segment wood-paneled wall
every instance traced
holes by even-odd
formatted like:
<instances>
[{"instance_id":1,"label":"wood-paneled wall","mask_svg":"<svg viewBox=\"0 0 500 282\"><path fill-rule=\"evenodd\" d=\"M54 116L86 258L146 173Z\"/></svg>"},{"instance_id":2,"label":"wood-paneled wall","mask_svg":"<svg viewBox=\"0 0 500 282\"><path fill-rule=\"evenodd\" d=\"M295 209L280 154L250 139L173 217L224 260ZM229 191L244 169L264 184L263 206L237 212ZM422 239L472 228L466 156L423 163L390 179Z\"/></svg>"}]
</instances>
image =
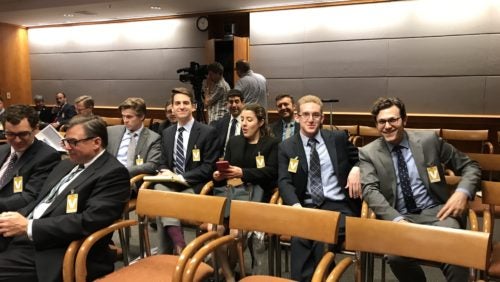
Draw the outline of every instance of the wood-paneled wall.
<instances>
[{"instance_id":1,"label":"wood-paneled wall","mask_svg":"<svg viewBox=\"0 0 500 282\"><path fill-rule=\"evenodd\" d=\"M26 29L12 25L0 23L0 95L3 99L6 106L19 103L31 103L32 99L31 86L31 78L27 32ZM7 93L10 93L10 99L7 98Z\"/></svg>"}]
</instances>

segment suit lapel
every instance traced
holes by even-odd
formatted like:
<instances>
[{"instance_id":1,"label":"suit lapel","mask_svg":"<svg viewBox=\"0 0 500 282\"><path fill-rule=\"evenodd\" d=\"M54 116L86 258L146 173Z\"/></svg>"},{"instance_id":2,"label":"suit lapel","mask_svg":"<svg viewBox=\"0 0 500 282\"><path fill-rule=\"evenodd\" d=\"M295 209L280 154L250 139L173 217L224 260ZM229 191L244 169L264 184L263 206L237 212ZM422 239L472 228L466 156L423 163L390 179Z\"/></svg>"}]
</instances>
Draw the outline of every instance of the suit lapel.
<instances>
[{"instance_id":1,"label":"suit lapel","mask_svg":"<svg viewBox=\"0 0 500 282\"><path fill-rule=\"evenodd\" d=\"M420 138L416 135L411 132L407 132L407 135L410 146L410 149L412 153L419 174L426 187L429 187L430 184L427 176L427 172L423 169L427 167L432 164L426 164L425 161L424 151L422 145Z\"/></svg>"},{"instance_id":2,"label":"suit lapel","mask_svg":"<svg viewBox=\"0 0 500 282\"><path fill-rule=\"evenodd\" d=\"M134 155L135 156L136 156L145 149L146 142L149 137L149 131L145 128L143 128L140 135L137 143L136 148ZM145 158L145 156L140 156L143 158Z\"/></svg>"},{"instance_id":3,"label":"suit lapel","mask_svg":"<svg viewBox=\"0 0 500 282\"><path fill-rule=\"evenodd\" d=\"M41 191L37 202L39 202L48 195L54 186L65 176L73 169L76 165L72 163L68 160L65 164L64 166L57 166L55 170L54 169L55 175L49 175L52 177L48 177Z\"/></svg>"},{"instance_id":4,"label":"suit lapel","mask_svg":"<svg viewBox=\"0 0 500 282\"><path fill-rule=\"evenodd\" d=\"M166 148L162 148L165 152L166 153L166 157L167 167L173 169L173 156L175 140L175 134L177 130L177 125L175 125L168 128L167 128L166 132L166 136L164 136L166 143Z\"/></svg>"},{"instance_id":5,"label":"suit lapel","mask_svg":"<svg viewBox=\"0 0 500 282\"><path fill-rule=\"evenodd\" d=\"M376 149L378 150L382 167L387 168L388 174L387 172L386 176L388 179L388 183L391 183L391 189L393 193L393 195L397 195L397 180L393 162L391 155L388 148L386 144L383 140L379 139L379 147ZM396 196L393 198L396 199Z\"/></svg>"},{"instance_id":6,"label":"suit lapel","mask_svg":"<svg viewBox=\"0 0 500 282\"><path fill-rule=\"evenodd\" d=\"M308 166L307 159L302 142L300 135L301 134L297 134L292 137L294 146L293 147L294 152L297 152L297 156L300 164L302 168L306 175L308 172Z\"/></svg>"},{"instance_id":7,"label":"suit lapel","mask_svg":"<svg viewBox=\"0 0 500 282\"><path fill-rule=\"evenodd\" d=\"M117 156L121 142L126 131L126 130L125 126L121 125L122 126L119 126L118 130L115 131L119 133L120 134L111 134L107 137L110 139L110 147L112 151L110 153L115 156Z\"/></svg>"},{"instance_id":8,"label":"suit lapel","mask_svg":"<svg viewBox=\"0 0 500 282\"><path fill-rule=\"evenodd\" d=\"M198 140L198 138L200 134L200 127L197 121L195 121L192 126L188 141L187 152L185 152L186 158L185 169L188 170L188 164L192 164L192 151L195 145L196 145L198 149L200 149L198 144L196 144Z\"/></svg>"},{"instance_id":9,"label":"suit lapel","mask_svg":"<svg viewBox=\"0 0 500 282\"><path fill-rule=\"evenodd\" d=\"M0 154L0 159L1 163L0 164L0 168L1 168L10 154L11 147L9 147L11 146L7 144L2 146L1 145ZM0 190L4 188L3 187L5 187L5 185L2 187L0 187ZM7 184L8 182L4 183Z\"/></svg>"},{"instance_id":10,"label":"suit lapel","mask_svg":"<svg viewBox=\"0 0 500 282\"><path fill-rule=\"evenodd\" d=\"M322 136L329 154L335 173L338 178L339 174L338 164L337 157L337 151L336 153L337 146L332 132L328 132L323 130L321 130L321 136Z\"/></svg>"}]
</instances>

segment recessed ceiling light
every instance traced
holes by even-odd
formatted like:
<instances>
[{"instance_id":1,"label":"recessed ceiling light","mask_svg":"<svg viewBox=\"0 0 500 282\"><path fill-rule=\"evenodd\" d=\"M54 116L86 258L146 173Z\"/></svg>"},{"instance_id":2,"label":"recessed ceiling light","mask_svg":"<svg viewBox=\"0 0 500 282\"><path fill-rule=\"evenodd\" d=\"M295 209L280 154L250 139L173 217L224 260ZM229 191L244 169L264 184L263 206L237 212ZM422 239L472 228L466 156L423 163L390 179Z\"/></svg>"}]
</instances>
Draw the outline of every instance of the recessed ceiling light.
<instances>
[{"instance_id":1,"label":"recessed ceiling light","mask_svg":"<svg viewBox=\"0 0 500 282\"><path fill-rule=\"evenodd\" d=\"M65 14L62 16L67 17L74 17L74 14Z\"/></svg>"},{"instance_id":2,"label":"recessed ceiling light","mask_svg":"<svg viewBox=\"0 0 500 282\"><path fill-rule=\"evenodd\" d=\"M159 6L150 6L150 9L153 10L160 10L163 9Z\"/></svg>"}]
</instances>

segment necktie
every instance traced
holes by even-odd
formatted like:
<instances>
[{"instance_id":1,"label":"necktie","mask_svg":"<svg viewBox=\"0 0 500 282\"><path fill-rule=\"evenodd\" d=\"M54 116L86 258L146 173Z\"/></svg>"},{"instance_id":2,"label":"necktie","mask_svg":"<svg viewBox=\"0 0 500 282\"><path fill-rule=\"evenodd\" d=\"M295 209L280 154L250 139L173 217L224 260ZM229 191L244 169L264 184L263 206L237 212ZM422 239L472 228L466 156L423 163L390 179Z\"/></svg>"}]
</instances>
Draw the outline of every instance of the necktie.
<instances>
[{"instance_id":1,"label":"necktie","mask_svg":"<svg viewBox=\"0 0 500 282\"><path fill-rule=\"evenodd\" d=\"M53 187L48 196L44 199L43 203L52 203L58 194L58 192L61 187L61 186L70 181L75 177L75 175L84 169L84 165L79 165L77 169L76 170L74 169L68 174L64 177Z\"/></svg>"},{"instance_id":2,"label":"necktie","mask_svg":"<svg viewBox=\"0 0 500 282\"><path fill-rule=\"evenodd\" d=\"M285 139L289 138L292 134L292 129L293 123L287 123L289 124L285 124L285 130L284 139Z\"/></svg>"},{"instance_id":3,"label":"necktie","mask_svg":"<svg viewBox=\"0 0 500 282\"><path fill-rule=\"evenodd\" d=\"M131 168L134 164L135 156L135 152L137 143L136 136L137 138L137 133L131 133L130 132L131 136L130 142L128 146L127 157L127 168Z\"/></svg>"},{"instance_id":4,"label":"necktie","mask_svg":"<svg viewBox=\"0 0 500 282\"><path fill-rule=\"evenodd\" d=\"M3 174L0 178L0 188L4 186L10 179L12 175L14 168L16 162L18 158L17 154L14 152L10 155L10 159L6 169L5 170Z\"/></svg>"},{"instance_id":5,"label":"necktie","mask_svg":"<svg viewBox=\"0 0 500 282\"><path fill-rule=\"evenodd\" d=\"M412 191L410 181L407 165L405 160L401 151L402 146L398 145L392 150L396 153L397 158L398 174L405 204L407 209L410 213L414 213L418 211Z\"/></svg>"},{"instance_id":6,"label":"necktie","mask_svg":"<svg viewBox=\"0 0 500 282\"><path fill-rule=\"evenodd\" d=\"M311 196L314 204L318 206L322 204L324 199L322 183L321 172L321 167L319 155L316 149L317 140L313 138L310 138L307 145L311 147L310 157L309 172L308 176Z\"/></svg>"},{"instance_id":7,"label":"necktie","mask_svg":"<svg viewBox=\"0 0 500 282\"><path fill-rule=\"evenodd\" d=\"M229 134L229 138L228 139L233 136L235 136L236 130L237 120L236 118L232 118L231 123Z\"/></svg>"},{"instance_id":8,"label":"necktie","mask_svg":"<svg viewBox=\"0 0 500 282\"><path fill-rule=\"evenodd\" d=\"M178 130L178 134L176 143L175 158L175 172L178 174L183 174L184 172L185 160L183 140L183 134L182 134L185 129L181 126Z\"/></svg>"}]
</instances>

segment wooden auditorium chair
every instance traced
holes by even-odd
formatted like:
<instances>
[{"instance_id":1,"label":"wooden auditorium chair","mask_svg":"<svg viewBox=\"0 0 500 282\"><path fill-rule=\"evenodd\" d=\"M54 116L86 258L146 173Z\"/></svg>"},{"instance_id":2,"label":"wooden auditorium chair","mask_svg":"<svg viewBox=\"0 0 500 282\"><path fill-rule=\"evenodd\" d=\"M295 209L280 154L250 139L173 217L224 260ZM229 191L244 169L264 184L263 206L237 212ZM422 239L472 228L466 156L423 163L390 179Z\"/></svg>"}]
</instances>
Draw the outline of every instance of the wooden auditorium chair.
<instances>
[{"instance_id":1,"label":"wooden auditorium chair","mask_svg":"<svg viewBox=\"0 0 500 282\"><path fill-rule=\"evenodd\" d=\"M494 153L494 148L492 143L488 139L488 129L480 130L465 130L445 129L441 129L441 137L445 140L451 143L462 151L467 152L474 152L487 153L491 154ZM480 148L477 150L470 150L470 142L480 143Z\"/></svg>"}]
</instances>

